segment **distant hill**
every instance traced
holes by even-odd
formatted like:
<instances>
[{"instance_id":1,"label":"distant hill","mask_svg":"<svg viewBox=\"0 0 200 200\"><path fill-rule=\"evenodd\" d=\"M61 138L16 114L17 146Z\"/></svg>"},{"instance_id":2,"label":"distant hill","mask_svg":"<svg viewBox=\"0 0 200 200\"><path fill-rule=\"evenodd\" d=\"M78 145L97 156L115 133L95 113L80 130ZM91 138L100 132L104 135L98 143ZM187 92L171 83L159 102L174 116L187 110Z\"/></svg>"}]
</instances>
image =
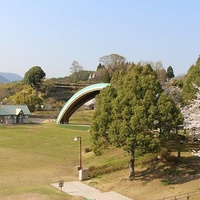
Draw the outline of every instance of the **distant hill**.
<instances>
[{"instance_id":1,"label":"distant hill","mask_svg":"<svg viewBox=\"0 0 200 200\"><path fill-rule=\"evenodd\" d=\"M10 81L6 79L6 78L1 75L0 76L0 83L5 83L10 82Z\"/></svg>"},{"instance_id":2,"label":"distant hill","mask_svg":"<svg viewBox=\"0 0 200 200\"><path fill-rule=\"evenodd\" d=\"M10 82L19 81L23 79L24 78L19 75L14 73L10 73L0 72L0 83L5 83Z\"/></svg>"}]
</instances>

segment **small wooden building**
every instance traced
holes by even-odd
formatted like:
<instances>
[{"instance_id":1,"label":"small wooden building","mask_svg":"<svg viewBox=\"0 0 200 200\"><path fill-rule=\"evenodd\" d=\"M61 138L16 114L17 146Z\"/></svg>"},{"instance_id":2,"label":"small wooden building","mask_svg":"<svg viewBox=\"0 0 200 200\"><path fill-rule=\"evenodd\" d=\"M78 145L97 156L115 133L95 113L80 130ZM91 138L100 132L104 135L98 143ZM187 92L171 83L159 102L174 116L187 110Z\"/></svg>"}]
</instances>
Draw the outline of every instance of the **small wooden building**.
<instances>
[{"instance_id":1,"label":"small wooden building","mask_svg":"<svg viewBox=\"0 0 200 200\"><path fill-rule=\"evenodd\" d=\"M27 105L0 105L0 121L1 123L10 124L19 124L28 123L28 119L30 114L31 114L29 109L28 109Z\"/></svg>"}]
</instances>

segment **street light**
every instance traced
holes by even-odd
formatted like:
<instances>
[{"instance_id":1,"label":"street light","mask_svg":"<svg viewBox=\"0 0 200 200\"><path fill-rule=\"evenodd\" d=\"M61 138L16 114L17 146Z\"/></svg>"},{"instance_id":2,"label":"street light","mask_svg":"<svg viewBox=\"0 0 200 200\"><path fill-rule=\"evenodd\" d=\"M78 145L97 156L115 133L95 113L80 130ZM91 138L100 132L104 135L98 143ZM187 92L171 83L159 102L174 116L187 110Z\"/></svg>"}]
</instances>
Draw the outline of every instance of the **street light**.
<instances>
[{"instance_id":1,"label":"street light","mask_svg":"<svg viewBox=\"0 0 200 200\"><path fill-rule=\"evenodd\" d=\"M76 137L75 136L74 141L78 141L79 139L80 143L80 153L79 151L80 155L78 156L80 156L79 160L80 162L80 166L79 164L78 170L81 170L82 168L82 150L81 137Z\"/></svg>"}]
</instances>

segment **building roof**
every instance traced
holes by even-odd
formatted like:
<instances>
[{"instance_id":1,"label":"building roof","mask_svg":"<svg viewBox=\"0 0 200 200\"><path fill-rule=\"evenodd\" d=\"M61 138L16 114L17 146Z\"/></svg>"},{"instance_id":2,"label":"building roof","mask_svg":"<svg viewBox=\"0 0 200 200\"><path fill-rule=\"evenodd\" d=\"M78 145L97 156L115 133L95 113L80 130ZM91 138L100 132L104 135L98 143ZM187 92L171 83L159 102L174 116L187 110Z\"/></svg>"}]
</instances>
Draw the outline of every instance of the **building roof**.
<instances>
[{"instance_id":1,"label":"building roof","mask_svg":"<svg viewBox=\"0 0 200 200\"><path fill-rule=\"evenodd\" d=\"M21 111L25 114L23 115L29 115L31 114L29 109L28 109L27 105L0 105L0 115L18 115Z\"/></svg>"}]
</instances>

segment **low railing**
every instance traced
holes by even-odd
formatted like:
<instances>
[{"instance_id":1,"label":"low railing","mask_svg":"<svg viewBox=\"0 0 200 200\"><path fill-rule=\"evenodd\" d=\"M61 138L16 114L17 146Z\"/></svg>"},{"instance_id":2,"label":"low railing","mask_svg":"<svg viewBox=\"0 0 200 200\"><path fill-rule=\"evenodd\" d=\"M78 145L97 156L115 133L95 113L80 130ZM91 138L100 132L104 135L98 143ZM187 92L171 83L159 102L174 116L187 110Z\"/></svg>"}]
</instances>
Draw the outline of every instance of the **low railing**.
<instances>
[{"instance_id":1,"label":"low railing","mask_svg":"<svg viewBox=\"0 0 200 200\"><path fill-rule=\"evenodd\" d=\"M159 199L157 200L178 200L183 199L188 200L192 199L190 200L194 199L192 197L196 196L200 196L200 191L193 191L195 192L190 192L182 194L169 197L167 197ZM200 198L200 197L198 198L199 200Z\"/></svg>"}]
</instances>

